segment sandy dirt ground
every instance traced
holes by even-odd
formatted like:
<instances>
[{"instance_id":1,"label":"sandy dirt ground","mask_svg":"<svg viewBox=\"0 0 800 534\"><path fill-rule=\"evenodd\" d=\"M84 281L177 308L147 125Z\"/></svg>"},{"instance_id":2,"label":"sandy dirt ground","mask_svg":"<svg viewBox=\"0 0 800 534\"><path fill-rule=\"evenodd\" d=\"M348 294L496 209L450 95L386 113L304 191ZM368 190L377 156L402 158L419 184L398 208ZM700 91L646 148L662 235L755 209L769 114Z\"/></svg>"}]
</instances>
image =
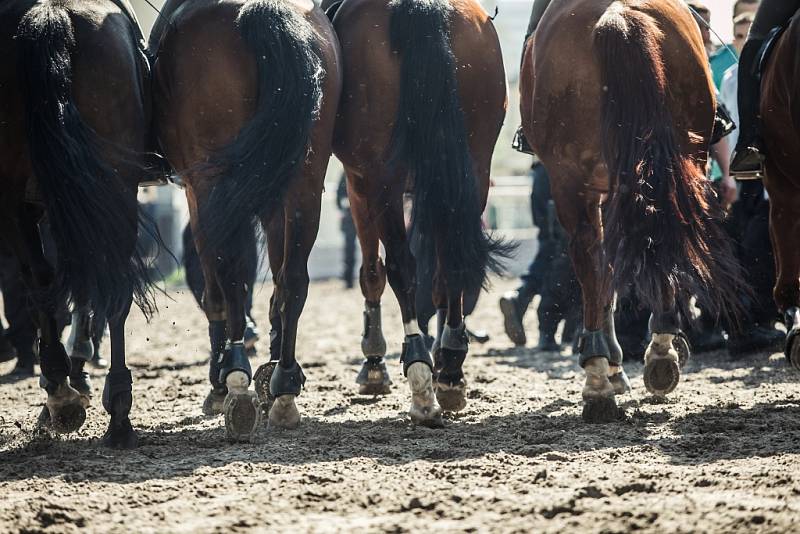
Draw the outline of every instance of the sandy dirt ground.
<instances>
[{"instance_id":1,"label":"sandy dirt ground","mask_svg":"<svg viewBox=\"0 0 800 534\"><path fill-rule=\"evenodd\" d=\"M734 363L723 353L699 356L690 363L679 389L665 402L655 402L643 389L640 365L628 366L635 389L622 403L625 419L609 425L586 425L579 418L582 375L572 356L511 348L503 333L496 300L513 282L499 280L483 299L470 323L490 330L492 342L473 346L466 365L469 388L467 409L438 430L413 427L405 416L409 396L397 362L402 330L394 296L384 296L384 314L395 389L386 399L359 397L353 383L360 364L361 295L334 282L313 283L301 326L298 353L309 380L297 403L305 419L298 430L263 430L255 444L230 444L225 441L222 418L203 418L200 407L207 390L206 325L187 291L171 291L171 300L161 297L159 316L149 325L135 312L128 323L135 401L132 419L141 436L141 447L131 452L108 451L98 444L108 419L99 402L100 378L95 379L96 397L83 430L76 434L57 437L34 431L34 423L44 397L35 380L0 387L0 532L236 532L280 529L288 531L535 531L784 532L797 530L800 518L800 379L778 354L762 354ZM269 289L260 290L255 317L264 325ZM266 359L266 335L261 335L259 364ZM530 332L536 331L533 312L526 319Z\"/></svg>"}]
</instances>

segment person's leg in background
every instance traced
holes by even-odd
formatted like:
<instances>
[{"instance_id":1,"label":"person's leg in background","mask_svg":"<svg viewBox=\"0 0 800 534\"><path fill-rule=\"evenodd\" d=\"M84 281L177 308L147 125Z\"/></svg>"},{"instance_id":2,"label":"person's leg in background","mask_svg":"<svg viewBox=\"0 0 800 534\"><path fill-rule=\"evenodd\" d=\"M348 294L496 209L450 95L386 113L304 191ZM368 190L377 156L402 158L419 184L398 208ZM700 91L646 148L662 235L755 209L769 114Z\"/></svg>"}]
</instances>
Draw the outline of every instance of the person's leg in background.
<instances>
[{"instance_id":1,"label":"person's leg in background","mask_svg":"<svg viewBox=\"0 0 800 534\"><path fill-rule=\"evenodd\" d=\"M728 328L728 352L734 357L761 350L779 350L785 337L784 333L774 327L778 314L772 295L775 278L774 260L769 233L769 204L764 195L764 188L761 181L747 181L741 183L739 198L734 206L733 217L736 230L735 239L739 243L738 256L746 279L750 284L753 291L753 295L743 297L743 306L749 315L743 323L744 327L741 331L732 327Z\"/></svg>"},{"instance_id":2,"label":"person's leg in background","mask_svg":"<svg viewBox=\"0 0 800 534\"><path fill-rule=\"evenodd\" d=\"M347 289L354 289L354 278L356 259L356 238L357 238L355 225L349 208L341 210L342 219L341 222L341 228L344 239L344 263L343 280Z\"/></svg>"},{"instance_id":3,"label":"person's leg in background","mask_svg":"<svg viewBox=\"0 0 800 534\"><path fill-rule=\"evenodd\" d=\"M541 163L536 162L532 168L533 185L530 199L533 223L539 230L537 235L538 249L537 253L527 272L521 276L521 284L516 290L508 292L500 299L500 307L504 317L504 325L506 333L513 343L518 346L525 346L527 339L522 322L528 307L536 294L541 292L543 280L554 258L558 253L558 241L554 233L554 224L556 224L550 191L549 177L544 167Z\"/></svg>"},{"instance_id":4,"label":"person's leg in background","mask_svg":"<svg viewBox=\"0 0 800 534\"><path fill-rule=\"evenodd\" d=\"M17 260L11 256L1 255L0 260L0 288L2 289L6 318L10 327L4 332L16 351L17 362L9 377L13 379L21 379L34 376L34 365L35 361L34 348L37 330L30 309L27 289L24 284Z\"/></svg>"}]
</instances>

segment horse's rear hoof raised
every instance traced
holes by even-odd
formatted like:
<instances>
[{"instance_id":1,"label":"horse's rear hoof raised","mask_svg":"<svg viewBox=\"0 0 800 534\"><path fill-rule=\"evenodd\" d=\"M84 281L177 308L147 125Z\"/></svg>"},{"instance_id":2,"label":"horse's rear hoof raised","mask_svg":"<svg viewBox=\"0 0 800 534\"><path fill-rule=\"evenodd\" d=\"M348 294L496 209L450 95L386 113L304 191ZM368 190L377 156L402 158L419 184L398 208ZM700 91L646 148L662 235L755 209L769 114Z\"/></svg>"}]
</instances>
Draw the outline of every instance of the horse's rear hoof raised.
<instances>
[{"instance_id":1,"label":"horse's rear hoof raised","mask_svg":"<svg viewBox=\"0 0 800 534\"><path fill-rule=\"evenodd\" d=\"M261 421L261 405L255 392L248 390L250 379L243 371L233 371L226 377L226 383L228 387L228 393L224 400L223 410L227 438L232 441L243 442L252 441Z\"/></svg>"},{"instance_id":2,"label":"horse's rear hoof raised","mask_svg":"<svg viewBox=\"0 0 800 534\"><path fill-rule=\"evenodd\" d=\"M667 356L655 356L646 363L643 375L645 387L652 394L658 397L663 397L675 390L680 380L680 368L677 359L671 358Z\"/></svg>"}]
</instances>

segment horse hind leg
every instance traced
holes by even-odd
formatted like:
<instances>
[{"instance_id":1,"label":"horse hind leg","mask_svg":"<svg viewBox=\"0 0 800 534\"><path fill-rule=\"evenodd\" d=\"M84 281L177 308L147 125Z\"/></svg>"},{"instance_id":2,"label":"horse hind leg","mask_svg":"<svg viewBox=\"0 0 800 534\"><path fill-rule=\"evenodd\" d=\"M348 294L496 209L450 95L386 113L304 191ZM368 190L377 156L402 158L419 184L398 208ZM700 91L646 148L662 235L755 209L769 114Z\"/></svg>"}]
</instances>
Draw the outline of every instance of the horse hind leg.
<instances>
[{"instance_id":1,"label":"horse hind leg","mask_svg":"<svg viewBox=\"0 0 800 534\"><path fill-rule=\"evenodd\" d=\"M379 231L370 215L367 197L351 190L349 194L351 210L362 252L362 264L359 275L361 291L365 299L363 315L363 328L361 342L361 350L365 359L356 380L359 387L359 393L363 395L384 395L391 391L392 382L385 364L387 346L382 327L381 299L387 280L387 271L378 253ZM348 173L348 179L353 180L352 176Z\"/></svg>"},{"instance_id":2,"label":"horse hind leg","mask_svg":"<svg viewBox=\"0 0 800 534\"><path fill-rule=\"evenodd\" d=\"M71 362L59 338L54 303L38 303L36 316L40 333L39 344L40 361L42 374L40 384L47 394L47 399L38 419L39 425L50 428L59 433L70 433L78 430L85 423L86 411L85 398L69 384ZM39 216L38 209L21 209L17 223L17 232L13 232L12 245L21 263L21 270L29 287L33 288L38 292L45 293L54 280L54 271L44 256L41 236L37 223Z\"/></svg>"},{"instance_id":3,"label":"horse hind leg","mask_svg":"<svg viewBox=\"0 0 800 534\"><path fill-rule=\"evenodd\" d=\"M252 441L260 425L262 412L257 394L249 388L253 377L245 343L246 317L245 310L248 288L248 280L246 264L243 258L251 244L249 239L242 239L241 243L235 244L230 250L218 251L217 272L217 279L224 296L226 315L227 338L219 366L219 382L224 383L227 391L222 408L225 421L226 436L232 441Z\"/></svg>"},{"instance_id":4,"label":"horse hind leg","mask_svg":"<svg viewBox=\"0 0 800 534\"><path fill-rule=\"evenodd\" d=\"M133 402L132 391L132 377L126 362L126 353L124 328L132 301L132 296L121 313L109 318L109 323L111 342L111 366L105 381L103 393L103 405L110 417L109 426L103 438L103 443L106 447L118 449L132 449L138 446L138 436L133 427L129 417Z\"/></svg>"}]
</instances>

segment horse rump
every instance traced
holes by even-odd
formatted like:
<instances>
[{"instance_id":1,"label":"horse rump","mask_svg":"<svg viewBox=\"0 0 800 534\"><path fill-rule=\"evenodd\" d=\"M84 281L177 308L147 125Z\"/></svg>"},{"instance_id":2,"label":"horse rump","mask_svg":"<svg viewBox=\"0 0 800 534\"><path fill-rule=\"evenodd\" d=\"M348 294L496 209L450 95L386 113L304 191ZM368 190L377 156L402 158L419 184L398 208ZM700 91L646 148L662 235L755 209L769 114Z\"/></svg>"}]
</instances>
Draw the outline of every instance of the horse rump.
<instances>
[{"instance_id":1,"label":"horse rump","mask_svg":"<svg viewBox=\"0 0 800 534\"><path fill-rule=\"evenodd\" d=\"M391 4L390 39L392 49L401 57L399 103L389 154L390 167L407 171L414 184L414 195L412 223L412 241L417 259L425 265L434 265L434 258L439 257L450 290L476 290L485 284L488 271L502 272L502 260L511 254L512 246L489 235L482 226L478 186L468 142L468 135L459 99L454 57L450 42L449 20L453 9L448 0L394 0Z\"/></svg>"},{"instance_id":2,"label":"horse rump","mask_svg":"<svg viewBox=\"0 0 800 534\"><path fill-rule=\"evenodd\" d=\"M601 69L602 85L606 91L601 113L603 156L612 180L611 193L605 211L605 247L612 264L615 287L633 286L641 301L655 311L664 309L678 296L683 304L692 294L714 314L721 313L736 320L741 312L740 294L745 286L729 238L720 224L723 213L703 170L692 157L681 152L677 130L667 102L667 74L658 41L662 31L649 15L614 2L600 19L594 30L594 47Z\"/></svg>"},{"instance_id":3,"label":"horse rump","mask_svg":"<svg viewBox=\"0 0 800 534\"><path fill-rule=\"evenodd\" d=\"M111 150L125 151L100 138L82 119L72 96L72 52L76 45L74 30L69 14L62 4L45 0L34 4L22 19L17 29L18 54L17 63L26 97L27 134L31 161L57 251L56 279L47 295L41 295L52 303L69 299L80 304L91 303L94 308L112 315L126 311L132 291L139 307L148 315L154 310L151 285L145 260L135 245L140 218L135 194L102 154Z\"/></svg>"},{"instance_id":4,"label":"horse rump","mask_svg":"<svg viewBox=\"0 0 800 534\"><path fill-rule=\"evenodd\" d=\"M254 0L243 5L236 21L241 37L256 61L258 89L255 113L241 129L235 140L212 156L207 166L214 178L214 185L201 217L204 246L223 253L219 256L237 261L250 244L248 240L258 217L271 214L282 206L286 191L306 159L308 153L312 127L321 105L323 73L321 54L316 43L317 35L311 24L290 3L277 0Z\"/></svg>"}]
</instances>

